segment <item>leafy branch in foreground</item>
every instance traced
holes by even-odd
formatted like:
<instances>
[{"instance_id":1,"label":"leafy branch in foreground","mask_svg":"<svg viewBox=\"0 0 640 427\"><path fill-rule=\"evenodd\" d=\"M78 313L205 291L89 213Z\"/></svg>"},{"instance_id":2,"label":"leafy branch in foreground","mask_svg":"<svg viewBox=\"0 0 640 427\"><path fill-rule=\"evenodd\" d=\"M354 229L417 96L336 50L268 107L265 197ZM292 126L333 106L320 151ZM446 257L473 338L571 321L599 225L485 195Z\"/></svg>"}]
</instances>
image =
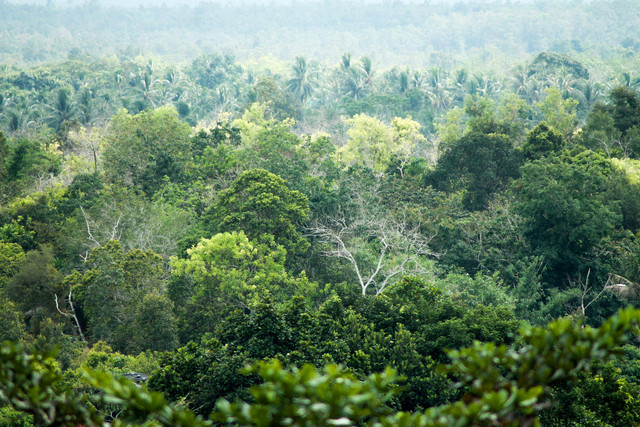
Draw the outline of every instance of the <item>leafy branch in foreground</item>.
<instances>
[{"instance_id":1,"label":"leafy branch in foreground","mask_svg":"<svg viewBox=\"0 0 640 427\"><path fill-rule=\"evenodd\" d=\"M521 330L519 342L511 346L477 343L466 349L450 352L452 363L441 370L456 376L465 392L460 401L418 413L393 412L392 401L402 388L397 385L399 378L392 368L361 381L338 366L329 365L320 373L311 365L285 370L278 361L262 362L244 371L257 372L265 382L251 388L255 403L218 401L216 411L212 416L213 422L248 426L309 425L436 426L539 426L539 411L551 405L550 388L575 378L579 373L589 371L593 363L608 359L616 354L618 347L628 341L630 333L639 333L640 310L627 308L609 319L599 328L583 327L566 318L552 322L545 328L528 326ZM55 388L61 380L48 354L26 355L21 346L5 343L0 352L0 403L33 415L38 424L55 425L103 425L95 411L83 403L83 396L73 396L70 391L61 392ZM187 409L169 405L161 394L141 388L124 379L115 379L108 374L86 371L85 381L102 392L100 399L104 402L123 406L122 417L113 425L153 424L194 427L207 426L213 423L196 416Z\"/></svg>"},{"instance_id":2,"label":"leafy branch in foreground","mask_svg":"<svg viewBox=\"0 0 640 427\"><path fill-rule=\"evenodd\" d=\"M21 345L15 345L10 342L4 342L0 347L0 406L11 405L15 410L32 415L36 425L60 426L85 424L92 425L101 425L101 419L93 409L86 404L84 396L74 395L72 390L60 390L61 375L55 367L54 353L39 353L28 356Z\"/></svg>"},{"instance_id":3,"label":"leafy branch in foreground","mask_svg":"<svg viewBox=\"0 0 640 427\"><path fill-rule=\"evenodd\" d=\"M84 380L90 385L104 392L99 399L103 402L118 405L123 408L123 416L112 424L115 427L123 425L146 425L150 422L156 422L151 425L157 425L169 427L201 427L208 426L212 424L187 409L173 406L168 403L161 393L149 391L144 387L138 387L130 380L123 378L115 378L107 373L87 370Z\"/></svg>"},{"instance_id":4,"label":"leafy branch in foreground","mask_svg":"<svg viewBox=\"0 0 640 427\"><path fill-rule=\"evenodd\" d=\"M597 329L576 325L567 318L550 323L547 328L526 326L521 332L520 342L510 347L478 343L466 349L450 352L453 363L441 369L448 373L455 374L459 379L458 387L465 387L466 392L460 401L414 414L399 412L392 415L386 405L401 389L393 386L398 376L390 369L355 385L351 375L334 366L325 367L325 373L317 373L311 365L285 372L277 362L262 363L252 369L258 371L266 383L251 388L255 403L230 403L224 400L219 401L214 417L217 421L259 426L323 424L330 425L351 425L365 422L369 425L396 426L516 426L539 425L538 413L551 404L548 395L551 386L573 378L580 372L589 370L593 363L613 356L619 346L627 341L629 330L637 332L640 319L640 311L630 308L621 311Z\"/></svg>"},{"instance_id":5,"label":"leafy branch in foreground","mask_svg":"<svg viewBox=\"0 0 640 427\"><path fill-rule=\"evenodd\" d=\"M265 382L250 389L256 403L235 402L231 403L224 399L220 399L217 404L217 410L211 417L218 422L255 426L300 425L331 425L338 426L355 425L379 419L394 412L387 404L402 388L395 384L399 378L391 368L387 368L383 373L370 375L366 380L360 381L352 374L345 371L342 367L335 365L326 366L323 372L319 372L311 365L305 365L299 369L285 370L278 360L269 362L260 362L253 366L245 369L245 373L257 372Z\"/></svg>"}]
</instances>

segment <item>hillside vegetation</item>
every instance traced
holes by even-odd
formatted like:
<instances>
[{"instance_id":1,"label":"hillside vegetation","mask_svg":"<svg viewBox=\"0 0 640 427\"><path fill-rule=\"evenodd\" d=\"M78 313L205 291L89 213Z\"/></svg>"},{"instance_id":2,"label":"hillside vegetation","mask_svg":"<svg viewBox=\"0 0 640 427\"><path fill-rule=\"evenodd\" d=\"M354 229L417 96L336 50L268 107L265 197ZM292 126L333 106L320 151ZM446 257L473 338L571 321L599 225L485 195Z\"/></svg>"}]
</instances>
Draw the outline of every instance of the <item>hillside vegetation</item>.
<instances>
[{"instance_id":1,"label":"hillside vegetation","mask_svg":"<svg viewBox=\"0 0 640 427\"><path fill-rule=\"evenodd\" d=\"M0 425L204 425L627 426L640 424L640 357L636 306L640 297L640 94L638 10L633 1L376 3L325 2L231 6L216 4L119 8L92 2L77 6L0 4L0 340ZM147 384L138 387L125 378L127 373L141 373Z\"/></svg>"}]
</instances>

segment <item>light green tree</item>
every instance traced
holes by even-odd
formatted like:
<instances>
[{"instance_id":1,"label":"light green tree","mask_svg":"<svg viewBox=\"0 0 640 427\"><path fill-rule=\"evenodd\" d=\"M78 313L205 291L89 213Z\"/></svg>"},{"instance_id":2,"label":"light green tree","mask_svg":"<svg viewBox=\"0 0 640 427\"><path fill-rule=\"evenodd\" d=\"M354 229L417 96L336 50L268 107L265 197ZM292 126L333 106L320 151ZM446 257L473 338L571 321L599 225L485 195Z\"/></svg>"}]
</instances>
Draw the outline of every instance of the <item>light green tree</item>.
<instances>
[{"instance_id":1,"label":"light green tree","mask_svg":"<svg viewBox=\"0 0 640 427\"><path fill-rule=\"evenodd\" d=\"M400 157L403 166L407 163L417 144L426 139L420 132L421 125L410 118L394 118L389 127L378 119L362 114L358 114L344 122L350 127L347 132L349 139L346 145L337 152L338 159L345 165L350 166L358 164L379 172L384 172L394 156Z\"/></svg>"},{"instance_id":2,"label":"light green tree","mask_svg":"<svg viewBox=\"0 0 640 427\"><path fill-rule=\"evenodd\" d=\"M220 319L229 311L237 308L249 310L262 298L269 294L277 301L284 301L295 295L309 295L314 287L303 274L297 278L289 275L284 266L286 255L285 249L273 241L266 243L251 241L243 231L217 234L208 239L203 239L194 247L187 250L188 259L172 259L173 275L192 282L194 286L190 303L192 308L189 315L196 319L200 329L211 330Z\"/></svg>"},{"instance_id":3,"label":"light green tree","mask_svg":"<svg viewBox=\"0 0 640 427\"><path fill-rule=\"evenodd\" d=\"M219 233L208 239L203 239L194 247L187 250L189 257L185 259L174 258L171 263L176 275L189 275L196 285L195 298L209 304L224 301L243 308L248 307L266 293L278 296L285 292L297 293L295 289L291 288L292 282L284 267L286 252L281 245L251 242L244 232Z\"/></svg>"},{"instance_id":4,"label":"light green tree","mask_svg":"<svg viewBox=\"0 0 640 427\"><path fill-rule=\"evenodd\" d=\"M577 122L576 107L579 102L571 98L564 99L560 90L552 87L546 89L546 96L544 100L536 105L543 115L544 119L550 127L561 133L566 138L570 137L576 129Z\"/></svg>"},{"instance_id":5,"label":"light green tree","mask_svg":"<svg viewBox=\"0 0 640 427\"><path fill-rule=\"evenodd\" d=\"M108 180L136 185L149 192L153 192L161 184L163 176L168 176L173 180L178 179L191 156L191 150L189 140L191 129L189 125L179 119L178 111L170 105L153 110L146 110L133 116L123 109L114 116L107 131L107 138L103 156L105 172Z\"/></svg>"}]
</instances>

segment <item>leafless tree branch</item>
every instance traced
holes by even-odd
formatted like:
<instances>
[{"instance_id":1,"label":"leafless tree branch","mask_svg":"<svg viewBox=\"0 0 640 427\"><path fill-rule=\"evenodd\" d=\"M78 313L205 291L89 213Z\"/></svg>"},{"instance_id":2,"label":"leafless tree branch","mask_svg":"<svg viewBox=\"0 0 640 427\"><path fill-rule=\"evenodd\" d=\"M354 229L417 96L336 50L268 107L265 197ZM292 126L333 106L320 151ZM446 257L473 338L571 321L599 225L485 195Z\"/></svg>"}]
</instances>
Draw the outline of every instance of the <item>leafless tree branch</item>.
<instances>
[{"instance_id":1,"label":"leafless tree branch","mask_svg":"<svg viewBox=\"0 0 640 427\"><path fill-rule=\"evenodd\" d=\"M86 343L86 340L84 335L72 301L72 290L70 287L69 292L67 297L67 301L69 305L71 313L64 312L60 308L57 294L54 294L56 308L59 313L66 317L69 317L73 319L77 329L80 337L83 342Z\"/></svg>"},{"instance_id":2,"label":"leafless tree branch","mask_svg":"<svg viewBox=\"0 0 640 427\"><path fill-rule=\"evenodd\" d=\"M425 237L419 231L419 224L411 228L405 219L398 221L370 214L361 208L356 218L348 220L343 213L322 223L317 221L307 229L307 235L330 247L323 252L323 256L345 259L351 266L358 280L363 295L367 295L372 287L377 295L381 294L397 276L410 273L423 273L419 262L421 257L426 256L438 257L440 255L430 251L428 245L435 236Z\"/></svg>"}]
</instances>

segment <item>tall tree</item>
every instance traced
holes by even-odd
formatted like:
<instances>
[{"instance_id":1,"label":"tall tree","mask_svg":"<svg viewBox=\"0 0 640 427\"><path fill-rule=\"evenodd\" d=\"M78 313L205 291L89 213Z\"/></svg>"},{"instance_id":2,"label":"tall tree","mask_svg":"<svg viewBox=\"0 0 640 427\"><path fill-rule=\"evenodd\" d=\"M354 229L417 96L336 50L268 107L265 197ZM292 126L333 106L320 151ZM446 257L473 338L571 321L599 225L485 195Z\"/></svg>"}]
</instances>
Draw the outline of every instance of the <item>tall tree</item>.
<instances>
[{"instance_id":1,"label":"tall tree","mask_svg":"<svg viewBox=\"0 0 640 427\"><path fill-rule=\"evenodd\" d=\"M507 135L493 133L487 134L482 132L474 131L463 136L452 143L441 156L435 169L426 177L427 183L447 192L458 191L463 191L465 205L469 208L475 210L483 209L493 194L506 189L510 181L520 175L521 155L519 151L514 149Z\"/></svg>"},{"instance_id":2,"label":"tall tree","mask_svg":"<svg viewBox=\"0 0 640 427\"><path fill-rule=\"evenodd\" d=\"M299 225L307 218L309 211L308 200L306 196L295 190L290 190L282 178L263 169L253 169L243 173L233 182L229 188L221 192L215 204L206 212L204 217L205 225L210 232L216 232L243 231L251 240L258 240L265 234L273 236L276 242L284 247L290 256L294 257L304 253L310 245L298 230Z\"/></svg>"},{"instance_id":3,"label":"tall tree","mask_svg":"<svg viewBox=\"0 0 640 427\"><path fill-rule=\"evenodd\" d=\"M287 82L287 89L296 94L303 103L310 98L313 92L314 86L312 71L310 70L306 59L302 56L296 57L294 66L292 67L294 76Z\"/></svg>"},{"instance_id":4,"label":"tall tree","mask_svg":"<svg viewBox=\"0 0 640 427\"><path fill-rule=\"evenodd\" d=\"M107 133L107 139L104 151L104 163L105 173L109 181L136 185L151 195L157 190L164 176L168 176L172 180L180 180L184 171L187 161L191 159L191 149L189 141L189 137L191 130L190 126L179 119L177 111L172 107L161 107L156 110L143 112L132 116L125 110L119 111L117 115L113 117Z\"/></svg>"}]
</instances>

